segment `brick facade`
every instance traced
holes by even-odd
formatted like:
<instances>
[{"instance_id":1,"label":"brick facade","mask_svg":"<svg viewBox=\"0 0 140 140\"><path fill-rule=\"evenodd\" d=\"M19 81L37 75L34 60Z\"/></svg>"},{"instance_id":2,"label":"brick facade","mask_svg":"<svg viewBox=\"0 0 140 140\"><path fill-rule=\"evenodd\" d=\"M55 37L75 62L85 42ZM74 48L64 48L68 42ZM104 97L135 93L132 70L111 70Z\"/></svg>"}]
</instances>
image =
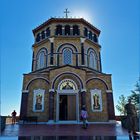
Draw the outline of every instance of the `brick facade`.
<instances>
[{"instance_id":1,"label":"brick facade","mask_svg":"<svg viewBox=\"0 0 140 140\"><path fill-rule=\"evenodd\" d=\"M57 92L59 83L66 79L70 79L76 83L78 89L76 90L78 95L78 105L76 109L79 110L77 116L79 117L81 108L85 97L85 102L86 108L89 114L88 121L93 122L103 122L115 119L114 118L114 107L112 90L111 75L103 73L101 70L100 49L100 45L84 37L83 31L85 26L96 33L98 37L100 32L100 31L82 19L77 20L67 19L67 22L63 23L61 22L65 19L60 19L59 23L57 19L52 19L51 22L49 21L38 27L33 31L35 38L37 37L38 32L40 32L49 26L50 28L50 37L47 38L39 42L35 42L33 45L33 50L34 54L33 59L33 67L32 72L28 73L29 74L24 74L23 81L23 91L27 91L26 95L22 93L21 112L21 117L28 116L38 116L38 121L43 122L48 122L50 119L54 121L60 121L57 118L58 104L57 98L59 97ZM80 32L79 36L56 36L55 33L56 25L61 24L64 26L67 24L74 25L72 24L77 24L79 28ZM100 90L101 92L101 100L100 102L102 107L102 111L93 111L91 108L91 90L95 89ZM45 91L43 95L44 99L43 103L44 111L34 111L33 107L35 98L34 95L34 90L39 90L37 89L41 89ZM63 49L68 46L72 51L72 64L64 65L63 60ZM88 56L89 58L88 49L93 49L97 56L95 60L97 61L97 68L95 69L89 67L89 61ZM45 48L46 50L45 58L43 62L46 65L42 68L37 70L38 56L40 50ZM85 38L83 43L84 51L83 55L84 59L84 65L82 65L81 54L81 38ZM54 60L53 61L53 65L50 65L50 59ZM82 95L82 90L85 90L85 96ZM50 42L50 38L54 38L52 42ZM50 52L53 53L52 58L50 56ZM77 121L81 118L76 118L76 122ZM51 46L53 46L53 50L51 50ZM111 103L112 107L108 105ZM110 93L106 92L110 90ZM23 113L25 109L26 113Z\"/></svg>"}]
</instances>

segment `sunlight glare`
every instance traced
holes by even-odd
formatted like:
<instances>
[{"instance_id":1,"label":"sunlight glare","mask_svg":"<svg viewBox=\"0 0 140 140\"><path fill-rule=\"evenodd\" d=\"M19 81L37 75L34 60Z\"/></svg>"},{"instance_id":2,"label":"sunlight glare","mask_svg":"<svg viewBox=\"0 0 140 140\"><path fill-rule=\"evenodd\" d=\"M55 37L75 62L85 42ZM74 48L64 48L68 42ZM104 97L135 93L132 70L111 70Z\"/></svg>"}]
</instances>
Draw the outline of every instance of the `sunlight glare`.
<instances>
[{"instance_id":1,"label":"sunlight glare","mask_svg":"<svg viewBox=\"0 0 140 140\"><path fill-rule=\"evenodd\" d=\"M77 18L82 18L86 20L91 23L93 22L92 16L91 16L90 12L83 10L78 10L80 9L76 10L73 10L72 13L72 17Z\"/></svg>"}]
</instances>

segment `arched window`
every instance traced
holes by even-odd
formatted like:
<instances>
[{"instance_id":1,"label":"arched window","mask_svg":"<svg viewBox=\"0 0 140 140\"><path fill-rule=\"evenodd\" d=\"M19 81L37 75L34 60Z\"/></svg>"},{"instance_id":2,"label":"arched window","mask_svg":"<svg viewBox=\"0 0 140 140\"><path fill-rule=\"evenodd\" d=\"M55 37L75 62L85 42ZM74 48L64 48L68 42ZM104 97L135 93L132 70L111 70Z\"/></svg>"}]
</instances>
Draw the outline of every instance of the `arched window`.
<instances>
[{"instance_id":1,"label":"arched window","mask_svg":"<svg viewBox=\"0 0 140 140\"><path fill-rule=\"evenodd\" d=\"M93 40L92 39L92 32L90 30L89 35L89 39Z\"/></svg>"},{"instance_id":2,"label":"arched window","mask_svg":"<svg viewBox=\"0 0 140 140\"><path fill-rule=\"evenodd\" d=\"M65 79L61 81L58 86L58 90L77 90L78 89L76 84L73 80L69 79Z\"/></svg>"},{"instance_id":3,"label":"arched window","mask_svg":"<svg viewBox=\"0 0 140 140\"><path fill-rule=\"evenodd\" d=\"M43 51L39 52L39 53L37 57L37 69L40 69L45 67L45 53L46 52Z\"/></svg>"},{"instance_id":4,"label":"arched window","mask_svg":"<svg viewBox=\"0 0 140 140\"><path fill-rule=\"evenodd\" d=\"M98 40L97 35L95 33L93 38L94 42L96 42L97 44Z\"/></svg>"},{"instance_id":5,"label":"arched window","mask_svg":"<svg viewBox=\"0 0 140 140\"><path fill-rule=\"evenodd\" d=\"M73 35L79 35L79 29L78 25L74 25L73 28Z\"/></svg>"},{"instance_id":6,"label":"arched window","mask_svg":"<svg viewBox=\"0 0 140 140\"><path fill-rule=\"evenodd\" d=\"M43 30L41 33L42 39L46 38L45 37L45 32Z\"/></svg>"},{"instance_id":7,"label":"arched window","mask_svg":"<svg viewBox=\"0 0 140 140\"><path fill-rule=\"evenodd\" d=\"M89 54L89 67L97 70L97 59L95 54L92 50Z\"/></svg>"},{"instance_id":8,"label":"arched window","mask_svg":"<svg viewBox=\"0 0 140 140\"><path fill-rule=\"evenodd\" d=\"M39 42L40 40L40 33L38 33L36 38L36 42Z\"/></svg>"},{"instance_id":9,"label":"arched window","mask_svg":"<svg viewBox=\"0 0 140 140\"><path fill-rule=\"evenodd\" d=\"M49 37L50 35L50 30L49 26L46 30L46 37Z\"/></svg>"},{"instance_id":10,"label":"arched window","mask_svg":"<svg viewBox=\"0 0 140 140\"><path fill-rule=\"evenodd\" d=\"M88 32L87 28L84 28L84 36L87 37L88 36Z\"/></svg>"},{"instance_id":11,"label":"arched window","mask_svg":"<svg viewBox=\"0 0 140 140\"><path fill-rule=\"evenodd\" d=\"M72 64L72 50L69 48L65 48L63 51L63 64Z\"/></svg>"},{"instance_id":12,"label":"arched window","mask_svg":"<svg viewBox=\"0 0 140 140\"><path fill-rule=\"evenodd\" d=\"M54 34L58 35L62 35L62 25L57 25L56 28L56 33Z\"/></svg>"},{"instance_id":13,"label":"arched window","mask_svg":"<svg viewBox=\"0 0 140 140\"><path fill-rule=\"evenodd\" d=\"M70 27L71 26L67 25L65 27L65 35L70 35Z\"/></svg>"}]
</instances>

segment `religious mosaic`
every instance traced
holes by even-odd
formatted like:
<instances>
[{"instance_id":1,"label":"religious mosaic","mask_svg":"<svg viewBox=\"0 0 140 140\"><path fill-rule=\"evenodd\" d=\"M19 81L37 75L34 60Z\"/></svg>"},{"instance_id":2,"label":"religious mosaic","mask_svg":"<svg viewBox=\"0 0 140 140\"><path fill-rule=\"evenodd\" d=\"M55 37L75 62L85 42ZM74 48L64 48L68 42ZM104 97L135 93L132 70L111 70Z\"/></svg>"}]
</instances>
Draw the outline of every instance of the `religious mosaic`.
<instances>
[{"instance_id":1,"label":"religious mosaic","mask_svg":"<svg viewBox=\"0 0 140 140\"><path fill-rule=\"evenodd\" d=\"M59 88L61 90L76 90L76 86L74 82L72 80L66 79L64 80L60 83Z\"/></svg>"},{"instance_id":2,"label":"religious mosaic","mask_svg":"<svg viewBox=\"0 0 140 140\"><path fill-rule=\"evenodd\" d=\"M93 89L95 90L91 90L91 105L92 111L102 111L102 103L101 94L101 90Z\"/></svg>"},{"instance_id":3,"label":"religious mosaic","mask_svg":"<svg viewBox=\"0 0 140 140\"><path fill-rule=\"evenodd\" d=\"M37 90L34 90L34 111L42 111L44 108L44 90L39 90L41 89Z\"/></svg>"}]
</instances>

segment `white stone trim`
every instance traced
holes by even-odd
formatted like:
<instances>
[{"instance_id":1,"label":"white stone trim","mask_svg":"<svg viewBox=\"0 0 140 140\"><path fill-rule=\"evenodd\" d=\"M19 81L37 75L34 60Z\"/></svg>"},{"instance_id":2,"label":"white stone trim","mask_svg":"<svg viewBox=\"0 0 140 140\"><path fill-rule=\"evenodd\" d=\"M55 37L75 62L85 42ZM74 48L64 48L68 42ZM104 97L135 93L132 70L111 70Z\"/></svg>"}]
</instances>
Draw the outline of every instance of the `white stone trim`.
<instances>
[{"instance_id":1,"label":"white stone trim","mask_svg":"<svg viewBox=\"0 0 140 140\"><path fill-rule=\"evenodd\" d=\"M86 66L86 64L82 65L78 65L81 66Z\"/></svg>"},{"instance_id":2,"label":"white stone trim","mask_svg":"<svg viewBox=\"0 0 140 140\"><path fill-rule=\"evenodd\" d=\"M49 92L55 92L55 90L53 89L49 89Z\"/></svg>"},{"instance_id":3,"label":"white stone trim","mask_svg":"<svg viewBox=\"0 0 140 140\"><path fill-rule=\"evenodd\" d=\"M106 93L113 93L113 91L111 90L106 90Z\"/></svg>"},{"instance_id":4,"label":"white stone trim","mask_svg":"<svg viewBox=\"0 0 140 140\"><path fill-rule=\"evenodd\" d=\"M82 79L80 78L80 76L77 74L73 72L70 71L65 71L65 72L63 72L55 76L54 79L52 80L51 87L51 88L56 78L59 77L60 75L67 74L67 73L72 73L72 74L75 74L77 77L75 77L78 80L81 87L81 82L83 83L83 85L85 87L85 84ZM80 82L79 79L82 81ZM78 77L78 78L77 78ZM79 78L79 79L78 78Z\"/></svg>"},{"instance_id":5,"label":"white stone trim","mask_svg":"<svg viewBox=\"0 0 140 140\"><path fill-rule=\"evenodd\" d=\"M78 90L56 90L58 94L65 95L69 95L76 94L80 91Z\"/></svg>"},{"instance_id":6,"label":"white stone trim","mask_svg":"<svg viewBox=\"0 0 140 140\"><path fill-rule=\"evenodd\" d=\"M88 90L84 89L81 89L81 92L86 92Z\"/></svg>"},{"instance_id":7,"label":"white stone trim","mask_svg":"<svg viewBox=\"0 0 140 140\"><path fill-rule=\"evenodd\" d=\"M27 90L28 85L33 81L37 79L41 79L46 80L49 84L49 80L43 77L38 77L31 79L27 84L25 87L25 90Z\"/></svg>"},{"instance_id":8,"label":"white stone trim","mask_svg":"<svg viewBox=\"0 0 140 140\"><path fill-rule=\"evenodd\" d=\"M63 45L64 46L67 46L68 44L69 48L71 48L72 49L74 53L78 53L78 49L76 52L75 49L72 47L75 46L76 48L75 44L74 44L70 42L66 42L68 43L63 43L59 44L59 45L56 50L56 53L61 53L57 51L59 50L58 49ZM64 48L65 48L66 47L64 47Z\"/></svg>"},{"instance_id":9,"label":"white stone trim","mask_svg":"<svg viewBox=\"0 0 140 140\"><path fill-rule=\"evenodd\" d=\"M55 124L55 121L54 120L50 120L46 123L49 124Z\"/></svg>"},{"instance_id":10,"label":"white stone trim","mask_svg":"<svg viewBox=\"0 0 140 140\"><path fill-rule=\"evenodd\" d=\"M93 112L102 112L102 97L101 90L95 89L91 90L90 89L91 95L91 108ZM93 96L95 93L99 95L100 109L99 110L95 110L93 107L94 101L93 100Z\"/></svg>"},{"instance_id":11,"label":"white stone trim","mask_svg":"<svg viewBox=\"0 0 140 140\"><path fill-rule=\"evenodd\" d=\"M54 41L54 37L50 38L49 39L52 44Z\"/></svg>"},{"instance_id":12,"label":"white stone trim","mask_svg":"<svg viewBox=\"0 0 140 140\"><path fill-rule=\"evenodd\" d=\"M116 123L116 120L109 120L110 123Z\"/></svg>"},{"instance_id":13,"label":"white stone trim","mask_svg":"<svg viewBox=\"0 0 140 140\"><path fill-rule=\"evenodd\" d=\"M81 43L84 43L86 39L86 38L81 37L80 39Z\"/></svg>"},{"instance_id":14,"label":"white stone trim","mask_svg":"<svg viewBox=\"0 0 140 140\"><path fill-rule=\"evenodd\" d=\"M22 90L22 93L28 93L30 91L28 90Z\"/></svg>"},{"instance_id":15,"label":"white stone trim","mask_svg":"<svg viewBox=\"0 0 140 140\"><path fill-rule=\"evenodd\" d=\"M107 86L108 87L109 87L107 83L107 82L102 79L98 77L92 77L88 79L87 79L85 83L87 83L87 81L94 79L98 79L103 81Z\"/></svg>"},{"instance_id":16,"label":"white stone trim","mask_svg":"<svg viewBox=\"0 0 140 140\"><path fill-rule=\"evenodd\" d=\"M59 120L59 103L60 95L71 95L76 96L76 120L75 121L79 122L79 93L78 95L79 90L72 90L74 91L70 90L64 90L66 91L62 90L57 90L56 101L56 123L62 122L60 121ZM66 121L64 122L70 122L68 121L70 120Z\"/></svg>"},{"instance_id":17,"label":"white stone trim","mask_svg":"<svg viewBox=\"0 0 140 140\"><path fill-rule=\"evenodd\" d=\"M50 64L52 65L47 65L50 66L55 66L55 63L54 65Z\"/></svg>"},{"instance_id":18,"label":"white stone trim","mask_svg":"<svg viewBox=\"0 0 140 140\"><path fill-rule=\"evenodd\" d=\"M34 122L27 122L24 124L40 124L38 125L42 124L40 125L45 124L50 124L48 125L55 124L60 124L58 125L64 124L68 125L75 124L83 124L83 122L81 121L77 122L79 121L59 121L55 122L54 120L50 120L47 122L36 122L38 123ZM118 123L114 120L110 120L112 121L100 122L95 122L87 121L88 124L106 124L113 125L111 124L116 124ZM23 124L23 121L19 121L19 124Z\"/></svg>"},{"instance_id":19,"label":"white stone trim","mask_svg":"<svg viewBox=\"0 0 140 140\"><path fill-rule=\"evenodd\" d=\"M34 90L33 93L34 94L33 99L33 112L43 112L44 110L44 96L45 90L41 89L36 89L38 90ZM36 110L35 108L36 100L36 96L38 93L42 95L42 109L40 110Z\"/></svg>"}]
</instances>

